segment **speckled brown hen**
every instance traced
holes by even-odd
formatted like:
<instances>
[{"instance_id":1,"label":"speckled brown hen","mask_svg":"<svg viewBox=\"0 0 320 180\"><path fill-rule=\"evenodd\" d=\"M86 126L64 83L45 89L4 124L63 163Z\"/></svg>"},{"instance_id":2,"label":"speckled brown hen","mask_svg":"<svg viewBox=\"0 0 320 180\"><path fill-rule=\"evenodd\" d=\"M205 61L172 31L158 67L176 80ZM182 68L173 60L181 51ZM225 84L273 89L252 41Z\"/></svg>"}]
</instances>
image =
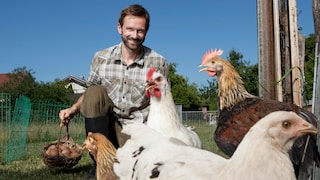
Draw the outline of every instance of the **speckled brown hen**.
<instances>
[{"instance_id":1,"label":"speckled brown hen","mask_svg":"<svg viewBox=\"0 0 320 180\"><path fill-rule=\"evenodd\" d=\"M103 135L99 133L95 133L89 132L87 137L84 142L83 146L84 150L86 148L94 157L97 164L96 171L96 179L99 180L113 180L118 179L113 170L113 165L116 160L115 158L116 154L116 149L112 143Z\"/></svg>"}]
</instances>

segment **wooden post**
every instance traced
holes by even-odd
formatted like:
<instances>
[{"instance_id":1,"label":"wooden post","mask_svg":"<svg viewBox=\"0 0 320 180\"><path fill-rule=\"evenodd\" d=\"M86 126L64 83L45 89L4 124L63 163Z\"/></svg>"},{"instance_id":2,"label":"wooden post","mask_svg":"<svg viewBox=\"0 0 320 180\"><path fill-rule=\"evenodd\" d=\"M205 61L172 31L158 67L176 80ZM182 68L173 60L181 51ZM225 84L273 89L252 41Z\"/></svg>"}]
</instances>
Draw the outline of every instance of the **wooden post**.
<instances>
[{"instance_id":1,"label":"wooden post","mask_svg":"<svg viewBox=\"0 0 320 180\"><path fill-rule=\"evenodd\" d=\"M290 69L291 69L290 52L290 40L289 36L288 9L288 5L287 0L280 0L280 15L281 35L281 63L282 75ZM285 79L283 83L283 100L284 102L293 103L292 94L292 76L290 72L287 77Z\"/></svg>"},{"instance_id":2,"label":"wooden post","mask_svg":"<svg viewBox=\"0 0 320 180\"><path fill-rule=\"evenodd\" d=\"M272 1L261 0L257 0L257 5L258 27L258 44L259 66L259 97L266 99L275 99L275 82L274 53L274 42L273 17L272 10L273 6L272 5Z\"/></svg>"},{"instance_id":3,"label":"wooden post","mask_svg":"<svg viewBox=\"0 0 320 180\"><path fill-rule=\"evenodd\" d=\"M312 111L318 118L318 129L320 126L320 120L319 122L320 114L320 73L319 75L320 67L320 53L319 49L320 37L320 0L313 0L312 9L314 22L315 40L315 50L314 79L313 92L312 107ZM315 166L314 172L313 179L319 179L320 175L320 169ZM317 142L318 146L320 146L320 133L318 133L318 137Z\"/></svg>"},{"instance_id":4,"label":"wooden post","mask_svg":"<svg viewBox=\"0 0 320 180\"><path fill-rule=\"evenodd\" d=\"M305 80L305 35L300 33L298 35L298 41L299 59L300 69L301 71L300 75L301 81L300 80L301 86L301 90L305 92L304 85L306 81ZM306 108L308 108L308 100L303 96L303 92L301 95L302 102L301 100L301 107Z\"/></svg>"},{"instance_id":5,"label":"wooden post","mask_svg":"<svg viewBox=\"0 0 320 180\"><path fill-rule=\"evenodd\" d=\"M279 101L283 101L282 85L282 81L278 81L280 80L282 76L281 65L281 59L280 44L280 40L279 13L279 9L278 0L273 0L273 11L274 29L274 49L275 53L274 57L275 71L275 81L278 82L275 87L275 99Z\"/></svg>"},{"instance_id":6,"label":"wooden post","mask_svg":"<svg viewBox=\"0 0 320 180\"><path fill-rule=\"evenodd\" d=\"M302 103L301 92L302 85L301 87L301 79L300 72L298 68L299 67L300 68L299 58L298 43L298 34L297 19L296 0L290 0L288 1L289 19L289 28L290 42L290 46L291 54L290 52L291 58L291 67L293 67L292 74L292 86L293 100L293 104L295 104L301 107Z\"/></svg>"},{"instance_id":7,"label":"wooden post","mask_svg":"<svg viewBox=\"0 0 320 180\"><path fill-rule=\"evenodd\" d=\"M313 102L312 111L318 118L319 120L320 116L320 73L319 75L320 67L320 52L319 48L320 38L320 0L313 0L313 16L314 20L315 36L315 44L316 48L315 49L315 57L314 76L313 95ZM319 132L318 135L320 134Z\"/></svg>"}]
</instances>

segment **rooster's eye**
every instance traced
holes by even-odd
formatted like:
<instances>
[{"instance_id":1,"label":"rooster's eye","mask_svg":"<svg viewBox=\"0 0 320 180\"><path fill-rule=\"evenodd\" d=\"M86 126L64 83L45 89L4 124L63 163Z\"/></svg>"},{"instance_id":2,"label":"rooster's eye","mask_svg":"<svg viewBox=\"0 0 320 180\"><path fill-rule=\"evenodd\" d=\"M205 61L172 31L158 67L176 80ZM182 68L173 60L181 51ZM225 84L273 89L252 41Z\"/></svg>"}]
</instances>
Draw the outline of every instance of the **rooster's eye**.
<instances>
[{"instance_id":1,"label":"rooster's eye","mask_svg":"<svg viewBox=\"0 0 320 180\"><path fill-rule=\"evenodd\" d=\"M282 124L283 127L285 128L289 128L291 124L290 122L286 121L285 120Z\"/></svg>"},{"instance_id":2,"label":"rooster's eye","mask_svg":"<svg viewBox=\"0 0 320 180\"><path fill-rule=\"evenodd\" d=\"M157 77L155 80L158 82L161 82L162 80L162 78L161 77Z\"/></svg>"}]
</instances>

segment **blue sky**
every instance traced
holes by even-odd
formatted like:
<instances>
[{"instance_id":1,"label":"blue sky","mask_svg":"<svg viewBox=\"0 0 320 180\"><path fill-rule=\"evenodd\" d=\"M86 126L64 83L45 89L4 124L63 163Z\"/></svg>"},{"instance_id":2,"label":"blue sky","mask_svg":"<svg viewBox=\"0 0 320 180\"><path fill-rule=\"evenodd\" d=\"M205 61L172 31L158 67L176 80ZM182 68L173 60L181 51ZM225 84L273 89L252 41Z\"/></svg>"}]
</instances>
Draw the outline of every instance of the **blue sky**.
<instances>
[{"instance_id":1,"label":"blue sky","mask_svg":"<svg viewBox=\"0 0 320 180\"><path fill-rule=\"evenodd\" d=\"M190 83L196 83L199 87L208 85L207 80L211 79L204 73L199 73L198 69L202 56L208 49L219 48L224 50L223 58L233 49L243 54L244 58L253 64L257 63L258 56L257 41L257 31L256 0L249 0L245 1L231 0L220 1L214 0L181 1L165 0L158 1L144 0L137 1L127 0L116 1L98 0L89 1L84 0L1 0L0 5L0 73L8 73L17 68L25 66L35 72L36 81L51 82L57 78L62 79L70 75L88 77L91 60L95 51L117 44L121 40L116 28L119 13L124 7L135 3L143 5L149 12L151 16L151 26L146 38L145 45L155 50L166 57L169 63L177 62L177 73L187 78ZM306 35L314 33L312 10L312 0L297 0L298 15L298 26L303 28L300 32Z\"/></svg>"}]
</instances>

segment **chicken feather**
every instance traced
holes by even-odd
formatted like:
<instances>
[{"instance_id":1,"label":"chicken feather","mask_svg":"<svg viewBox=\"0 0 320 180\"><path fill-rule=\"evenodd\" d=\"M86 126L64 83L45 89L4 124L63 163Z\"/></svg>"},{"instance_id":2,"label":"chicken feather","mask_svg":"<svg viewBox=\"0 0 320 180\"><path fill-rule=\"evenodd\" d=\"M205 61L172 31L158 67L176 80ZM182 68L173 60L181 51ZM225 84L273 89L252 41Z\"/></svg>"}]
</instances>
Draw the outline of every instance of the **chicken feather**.
<instances>
[{"instance_id":1,"label":"chicken feather","mask_svg":"<svg viewBox=\"0 0 320 180\"><path fill-rule=\"evenodd\" d=\"M231 157L244 136L254 124L266 115L272 112L282 110L295 112L307 121L317 126L317 117L310 112L296 105L272 100L264 100L248 93L244 86L241 78L231 63L221 58L222 50L212 50L214 51L209 51L202 57L202 63L199 67L206 66L200 71L206 71L211 77L218 76L218 80L219 114L217 128L214 135L215 142L222 151ZM290 157L295 169L296 177L300 177L300 179L307 179L312 173L313 165L314 161L318 167L320 164L320 156L316 142L316 136L312 135L306 135L296 140L290 153Z\"/></svg>"},{"instance_id":2,"label":"chicken feather","mask_svg":"<svg viewBox=\"0 0 320 180\"><path fill-rule=\"evenodd\" d=\"M295 179L294 170L289 158L288 152L297 137L307 133L317 133L317 128L304 120L296 114L292 112L278 111L269 114L255 124L245 136L243 140L231 158L227 159L221 156L205 150L189 146L182 145L170 138L164 136L158 132L142 123L130 121L124 127L122 132L132 137L122 147L117 150L117 161L114 165L114 171L122 180L137 179L164 179L187 180L199 179L204 180L209 179L213 180L246 179L250 180L261 179Z\"/></svg>"},{"instance_id":3,"label":"chicken feather","mask_svg":"<svg viewBox=\"0 0 320 180\"><path fill-rule=\"evenodd\" d=\"M116 156L116 149L109 139L104 136L103 134L99 133L95 133L89 132L83 144L83 149L88 149L88 150L93 156L97 164L96 171L96 176L97 180L116 180L117 178L113 170L113 165L116 160L115 158Z\"/></svg>"},{"instance_id":4,"label":"chicken feather","mask_svg":"<svg viewBox=\"0 0 320 180\"><path fill-rule=\"evenodd\" d=\"M171 93L171 89L168 82L165 78L161 73L157 72L155 68L150 68L147 74L147 89L146 93L149 98L150 96L150 108L146 124L150 127L160 132L164 135L168 137L174 137L180 140L186 144L192 146L200 148L203 146L200 139L196 132L185 127L181 122Z\"/></svg>"}]
</instances>

